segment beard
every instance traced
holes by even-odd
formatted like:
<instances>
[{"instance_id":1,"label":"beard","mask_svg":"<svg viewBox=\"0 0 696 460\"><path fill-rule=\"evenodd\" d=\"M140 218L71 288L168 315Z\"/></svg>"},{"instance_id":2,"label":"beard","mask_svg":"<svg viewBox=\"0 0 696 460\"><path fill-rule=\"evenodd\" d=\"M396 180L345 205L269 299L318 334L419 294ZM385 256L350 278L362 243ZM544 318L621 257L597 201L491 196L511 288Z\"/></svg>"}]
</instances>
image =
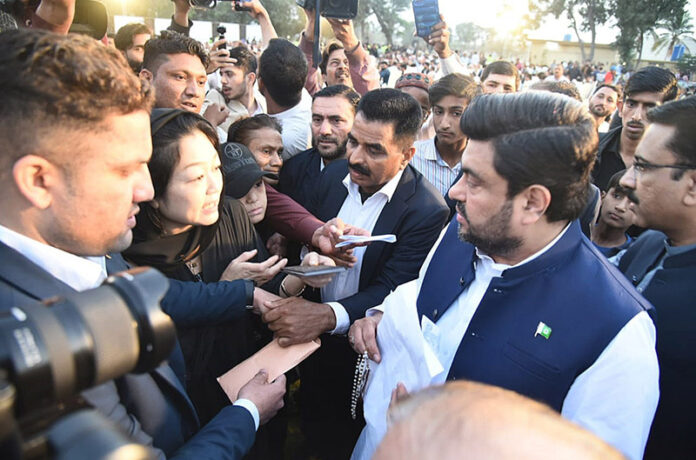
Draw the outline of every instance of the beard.
<instances>
[{"instance_id":1,"label":"beard","mask_svg":"<svg viewBox=\"0 0 696 460\"><path fill-rule=\"evenodd\" d=\"M141 61L136 61L127 56L126 55L126 59L130 67L134 72L137 76L138 75L142 67L143 62Z\"/></svg>"},{"instance_id":2,"label":"beard","mask_svg":"<svg viewBox=\"0 0 696 460\"><path fill-rule=\"evenodd\" d=\"M595 105L595 106L590 107L590 112L594 115L598 117L606 117L609 115L609 111L604 107L600 107Z\"/></svg>"},{"instance_id":3,"label":"beard","mask_svg":"<svg viewBox=\"0 0 696 460\"><path fill-rule=\"evenodd\" d=\"M320 137L318 138L312 137L312 145L317 151L320 155L323 160L328 161L332 161L341 158L345 157L346 151L347 140L341 143L339 143L338 139L333 137ZM318 144L320 140L327 141L335 142L336 144L335 149L327 151L319 148Z\"/></svg>"},{"instance_id":4,"label":"beard","mask_svg":"<svg viewBox=\"0 0 696 460\"><path fill-rule=\"evenodd\" d=\"M463 229L460 223L458 235L461 240L472 244L481 251L489 256L507 256L520 247L522 243L521 239L509 235L511 217L513 209L511 200L507 200L500 211L494 215L481 225L473 226L470 221L467 215L463 204L459 201L456 207L459 214L466 220L468 228Z\"/></svg>"}]
</instances>

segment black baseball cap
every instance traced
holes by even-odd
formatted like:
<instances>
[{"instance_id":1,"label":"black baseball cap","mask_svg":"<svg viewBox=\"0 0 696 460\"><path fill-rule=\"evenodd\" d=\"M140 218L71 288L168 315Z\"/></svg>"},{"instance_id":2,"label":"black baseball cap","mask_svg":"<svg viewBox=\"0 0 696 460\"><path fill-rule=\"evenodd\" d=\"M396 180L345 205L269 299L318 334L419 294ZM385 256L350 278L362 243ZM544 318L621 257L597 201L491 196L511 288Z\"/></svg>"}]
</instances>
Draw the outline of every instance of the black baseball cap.
<instances>
[{"instance_id":1,"label":"black baseball cap","mask_svg":"<svg viewBox=\"0 0 696 460\"><path fill-rule=\"evenodd\" d=\"M79 33L88 35L98 40L102 39L106 33L108 21L108 14L105 5L98 1L94 0L76 0L74 18L70 28L69 32L74 33Z\"/></svg>"},{"instance_id":2,"label":"black baseball cap","mask_svg":"<svg viewBox=\"0 0 696 460\"><path fill-rule=\"evenodd\" d=\"M239 143L229 142L221 145L221 155L222 169L225 182L225 190L226 194L234 198L239 199L245 196L249 191L261 178L266 177L277 180L277 175L261 170L251 152L245 145Z\"/></svg>"}]
</instances>

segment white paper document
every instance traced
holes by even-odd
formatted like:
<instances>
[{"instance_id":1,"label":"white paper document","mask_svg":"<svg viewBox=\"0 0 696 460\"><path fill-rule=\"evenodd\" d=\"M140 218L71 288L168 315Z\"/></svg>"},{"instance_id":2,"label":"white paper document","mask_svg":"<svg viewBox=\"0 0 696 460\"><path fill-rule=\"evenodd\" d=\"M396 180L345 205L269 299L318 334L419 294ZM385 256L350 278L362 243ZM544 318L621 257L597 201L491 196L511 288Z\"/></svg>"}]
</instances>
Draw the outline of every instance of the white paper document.
<instances>
[{"instance_id":1,"label":"white paper document","mask_svg":"<svg viewBox=\"0 0 696 460\"><path fill-rule=\"evenodd\" d=\"M373 242L381 242L392 243L396 242L396 235L390 234L383 235L362 236L356 235L343 235L338 238L342 240L342 242L336 244L335 247L338 248L348 246L354 244Z\"/></svg>"}]
</instances>

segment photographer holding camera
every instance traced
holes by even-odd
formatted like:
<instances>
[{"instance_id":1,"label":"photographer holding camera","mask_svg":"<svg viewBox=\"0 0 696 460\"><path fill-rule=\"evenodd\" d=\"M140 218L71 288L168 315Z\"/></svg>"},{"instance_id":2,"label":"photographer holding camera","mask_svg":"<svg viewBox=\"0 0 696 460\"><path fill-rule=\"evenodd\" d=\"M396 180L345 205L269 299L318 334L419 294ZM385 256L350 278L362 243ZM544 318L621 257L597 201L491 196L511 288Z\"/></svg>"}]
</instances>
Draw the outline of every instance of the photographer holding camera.
<instances>
[{"instance_id":1,"label":"photographer holding camera","mask_svg":"<svg viewBox=\"0 0 696 460\"><path fill-rule=\"evenodd\" d=\"M138 203L152 199L153 190L147 165L151 152L149 112L153 100L148 86L140 83L117 50L105 47L90 38L74 35L62 36L23 29L0 34L0 132L0 230L0 305L4 311L28 302L90 289L100 285L109 272L128 268L117 253L130 245ZM173 456L191 458L241 458L253 443L258 425L270 419L281 406L286 383L283 376L270 384L262 371L240 390L240 400L224 408L207 426L200 428L196 413L182 385L183 366L178 345L167 363L143 374L130 374L83 392L81 396L120 427L131 439L152 447L157 457ZM173 282L161 304L169 303L173 319L195 321L228 320L242 313L229 306L240 297L231 284L199 285Z\"/></svg>"},{"instance_id":2,"label":"photographer holding camera","mask_svg":"<svg viewBox=\"0 0 696 460\"><path fill-rule=\"evenodd\" d=\"M324 83L328 86L342 84L354 88L361 96L371 90L379 88L379 74L373 62L369 60L368 54L364 49L354 30L351 19L326 18L332 28L337 41L330 42L322 52L322 60L319 66ZM305 6L303 10L306 16L305 27L301 35L299 46L303 52L308 62L309 71L306 80L305 87L311 96L322 88L319 75L317 69L313 67L313 59L312 50L314 42L315 12L313 8Z\"/></svg>"}]
</instances>

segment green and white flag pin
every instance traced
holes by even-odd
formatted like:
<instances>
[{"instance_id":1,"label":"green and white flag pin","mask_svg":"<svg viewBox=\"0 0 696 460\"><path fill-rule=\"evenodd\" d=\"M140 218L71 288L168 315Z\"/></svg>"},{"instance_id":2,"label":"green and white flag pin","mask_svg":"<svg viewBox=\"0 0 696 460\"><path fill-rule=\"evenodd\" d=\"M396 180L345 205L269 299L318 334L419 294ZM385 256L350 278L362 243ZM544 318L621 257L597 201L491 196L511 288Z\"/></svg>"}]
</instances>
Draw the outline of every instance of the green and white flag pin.
<instances>
[{"instance_id":1,"label":"green and white flag pin","mask_svg":"<svg viewBox=\"0 0 696 460\"><path fill-rule=\"evenodd\" d=\"M543 322L540 321L537 327L536 332L534 336L535 338L538 334L539 335L543 336L545 339L549 339L550 335L551 335L552 331L551 327L550 327Z\"/></svg>"}]
</instances>

